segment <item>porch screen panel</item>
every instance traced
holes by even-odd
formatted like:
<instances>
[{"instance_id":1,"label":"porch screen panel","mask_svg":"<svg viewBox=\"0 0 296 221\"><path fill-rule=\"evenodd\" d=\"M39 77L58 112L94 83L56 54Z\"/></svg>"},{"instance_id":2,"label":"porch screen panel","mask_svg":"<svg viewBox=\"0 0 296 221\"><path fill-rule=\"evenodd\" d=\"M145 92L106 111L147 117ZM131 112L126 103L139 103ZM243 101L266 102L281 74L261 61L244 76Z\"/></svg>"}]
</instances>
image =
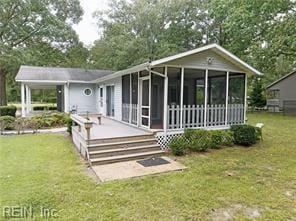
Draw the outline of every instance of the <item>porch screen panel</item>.
<instances>
[{"instance_id":1,"label":"porch screen panel","mask_svg":"<svg viewBox=\"0 0 296 221\"><path fill-rule=\"evenodd\" d=\"M207 114L207 121L206 125L209 126L216 126L225 125L225 121L226 101L226 72L209 70L208 77L208 87Z\"/></svg>"},{"instance_id":2,"label":"porch screen panel","mask_svg":"<svg viewBox=\"0 0 296 221\"><path fill-rule=\"evenodd\" d=\"M181 112L180 108L181 104L180 105L181 89L181 68L177 68L169 67L167 72L168 76L168 115L167 113L168 121L167 119L168 125L168 129L176 129L180 128L180 120Z\"/></svg>"},{"instance_id":3,"label":"porch screen panel","mask_svg":"<svg viewBox=\"0 0 296 221\"><path fill-rule=\"evenodd\" d=\"M133 124L137 124L137 116L138 98L138 73L134 73L131 75L132 79L132 97L132 108L131 115L132 113L131 119L131 123Z\"/></svg>"},{"instance_id":4,"label":"porch screen panel","mask_svg":"<svg viewBox=\"0 0 296 221\"><path fill-rule=\"evenodd\" d=\"M151 119L151 124L150 124L152 129L163 129L163 115L164 95L164 89L163 91L164 85L164 77L162 77L153 73L151 73ZM164 74L164 68L154 68L153 71L155 71L159 73Z\"/></svg>"},{"instance_id":5,"label":"porch screen panel","mask_svg":"<svg viewBox=\"0 0 296 221\"><path fill-rule=\"evenodd\" d=\"M182 116L183 122L183 128L187 128L202 127L204 126L204 105L205 93L204 89L205 85L205 71L197 69L189 69L185 68L184 73L184 77L183 100L183 118Z\"/></svg>"},{"instance_id":6,"label":"porch screen panel","mask_svg":"<svg viewBox=\"0 0 296 221\"><path fill-rule=\"evenodd\" d=\"M131 81L129 73L128 75L126 75L122 76L122 121L129 122L130 116L130 79Z\"/></svg>"},{"instance_id":7,"label":"porch screen panel","mask_svg":"<svg viewBox=\"0 0 296 221\"><path fill-rule=\"evenodd\" d=\"M232 71L229 75L229 81L228 102L228 113L227 120L228 124L232 125L235 124L240 124L244 123L244 114L245 86L245 74L237 73L232 73Z\"/></svg>"}]
</instances>

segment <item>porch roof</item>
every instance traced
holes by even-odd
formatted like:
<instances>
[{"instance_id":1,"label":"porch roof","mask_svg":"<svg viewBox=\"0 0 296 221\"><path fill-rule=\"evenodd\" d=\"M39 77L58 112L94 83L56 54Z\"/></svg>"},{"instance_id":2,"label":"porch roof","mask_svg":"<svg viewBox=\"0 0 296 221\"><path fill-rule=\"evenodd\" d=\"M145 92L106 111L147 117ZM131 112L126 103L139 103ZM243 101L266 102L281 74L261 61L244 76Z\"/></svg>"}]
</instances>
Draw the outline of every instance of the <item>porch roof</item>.
<instances>
[{"instance_id":1,"label":"porch roof","mask_svg":"<svg viewBox=\"0 0 296 221\"><path fill-rule=\"evenodd\" d=\"M22 65L19 70L15 79L16 81L21 82L41 83L54 84L61 84L69 82L75 83L75 82L79 83L88 82L110 74L114 73L114 71L106 70L95 70L76 68L72 68L50 67L26 66Z\"/></svg>"},{"instance_id":2,"label":"porch roof","mask_svg":"<svg viewBox=\"0 0 296 221\"><path fill-rule=\"evenodd\" d=\"M216 44L211 44L205 46L188 51L171 56L160 59L153 61L140 64L129 68L124 70L118 71L114 73L107 76L104 76L93 81L94 82L99 82L107 80L127 74L145 70L148 70L156 66L158 66L174 60L178 59L195 54L200 53L207 50L211 50L215 52L230 62L244 70L246 73L254 75L263 75L263 73L262 73L251 66L234 55L233 54L222 47Z\"/></svg>"}]
</instances>

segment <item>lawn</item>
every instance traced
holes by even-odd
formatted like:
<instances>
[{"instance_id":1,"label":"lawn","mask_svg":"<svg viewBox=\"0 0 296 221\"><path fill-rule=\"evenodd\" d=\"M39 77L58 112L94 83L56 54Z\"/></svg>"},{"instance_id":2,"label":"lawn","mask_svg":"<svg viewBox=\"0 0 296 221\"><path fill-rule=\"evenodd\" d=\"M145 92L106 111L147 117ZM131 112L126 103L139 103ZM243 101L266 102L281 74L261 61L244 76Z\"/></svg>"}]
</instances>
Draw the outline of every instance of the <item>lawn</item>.
<instances>
[{"instance_id":1,"label":"lawn","mask_svg":"<svg viewBox=\"0 0 296 221\"><path fill-rule=\"evenodd\" d=\"M0 138L1 157L0 162L0 182L1 210L6 206L32 206L33 210L39 211L40 207L57 209L58 220L213 220L225 220L230 217L235 217L235 220L244 220L254 218L261 220L296 220L296 117L288 117L279 115L261 114L249 114L249 123L264 122L264 141L250 148L234 147L210 151L204 154L194 154L177 159L189 168L183 172L173 172L165 174L105 183L97 183L88 176L83 162L76 153L68 137L61 135L25 135ZM39 213L35 213L38 219Z\"/></svg>"}]
</instances>

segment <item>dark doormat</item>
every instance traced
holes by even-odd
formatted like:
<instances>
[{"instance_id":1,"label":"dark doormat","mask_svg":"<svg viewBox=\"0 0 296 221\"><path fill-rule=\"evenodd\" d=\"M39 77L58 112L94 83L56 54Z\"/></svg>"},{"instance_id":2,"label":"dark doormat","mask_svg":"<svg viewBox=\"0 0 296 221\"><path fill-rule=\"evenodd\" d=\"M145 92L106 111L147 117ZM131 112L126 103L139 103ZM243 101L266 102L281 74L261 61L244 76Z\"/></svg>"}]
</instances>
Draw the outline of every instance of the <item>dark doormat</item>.
<instances>
[{"instance_id":1,"label":"dark doormat","mask_svg":"<svg viewBox=\"0 0 296 221\"><path fill-rule=\"evenodd\" d=\"M137 161L135 161L145 167L158 166L158 165L169 164L170 162L162 158L158 157L154 158L151 158Z\"/></svg>"}]
</instances>

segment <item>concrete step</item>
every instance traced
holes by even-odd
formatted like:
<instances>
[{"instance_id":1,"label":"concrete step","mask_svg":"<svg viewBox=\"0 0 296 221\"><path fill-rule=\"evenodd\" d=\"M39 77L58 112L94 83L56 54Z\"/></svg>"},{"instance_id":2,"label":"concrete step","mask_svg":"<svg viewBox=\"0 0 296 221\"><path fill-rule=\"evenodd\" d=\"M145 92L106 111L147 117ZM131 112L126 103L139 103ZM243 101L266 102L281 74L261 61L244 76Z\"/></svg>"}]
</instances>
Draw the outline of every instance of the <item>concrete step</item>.
<instances>
[{"instance_id":1,"label":"concrete step","mask_svg":"<svg viewBox=\"0 0 296 221\"><path fill-rule=\"evenodd\" d=\"M156 150L158 151L150 151L139 153L128 154L122 155L113 156L105 157L90 159L90 163L93 165L99 165L112 163L126 161L140 159L142 159L150 157L155 157L164 155L165 151L161 150Z\"/></svg>"},{"instance_id":2,"label":"concrete step","mask_svg":"<svg viewBox=\"0 0 296 221\"><path fill-rule=\"evenodd\" d=\"M105 150L109 149L126 148L131 147L148 145L157 144L157 143L154 137L153 138L137 140L131 140L116 142L111 143L93 144L88 145L88 150L89 152L94 151Z\"/></svg>"},{"instance_id":3,"label":"concrete step","mask_svg":"<svg viewBox=\"0 0 296 221\"><path fill-rule=\"evenodd\" d=\"M153 151L160 150L160 146L157 144L154 144L150 145L138 146L132 147L128 147L111 149L99 150L95 151L91 151L90 150L89 155L91 159L96 158L112 156L128 154L139 153L150 151Z\"/></svg>"},{"instance_id":4,"label":"concrete step","mask_svg":"<svg viewBox=\"0 0 296 221\"><path fill-rule=\"evenodd\" d=\"M113 143L126 141L135 140L151 139L154 138L154 134L153 133L149 134L148 133L146 134L131 136L118 137L112 138L94 139L90 140L89 143L90 145L97 144Z\"/></svg>"}]
</instances>

